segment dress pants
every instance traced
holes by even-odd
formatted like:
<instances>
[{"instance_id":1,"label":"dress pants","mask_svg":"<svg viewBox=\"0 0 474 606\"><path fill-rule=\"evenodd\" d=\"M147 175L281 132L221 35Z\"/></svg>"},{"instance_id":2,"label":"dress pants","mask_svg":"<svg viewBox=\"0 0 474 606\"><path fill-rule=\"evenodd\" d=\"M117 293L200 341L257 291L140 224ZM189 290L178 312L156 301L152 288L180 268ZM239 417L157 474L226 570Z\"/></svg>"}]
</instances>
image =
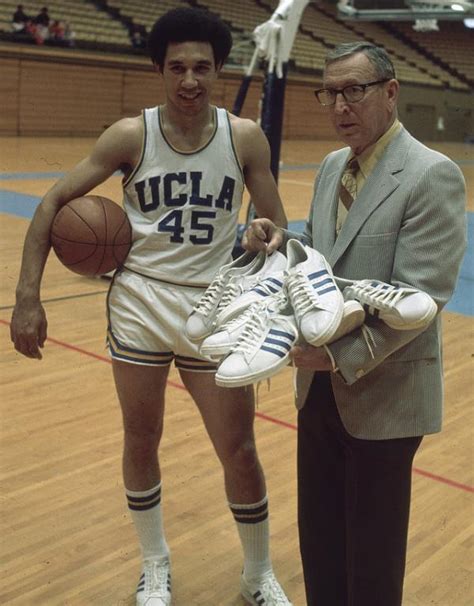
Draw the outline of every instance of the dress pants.
<instances>
[{"instance_id":1,"label":"dress pants","mask_svg":"<svg viewBox=\"0 0 474 606\"><path fill-rule=\"evenodd\" d=\"M382 440L365 440L357 439L348 434L341 421L334 398L329 373L320 372L315 374L305 405L298 414L298 511L300 546L308 606L401 606L405 565L411 490L412 462L423 437Z\"/></svg>"}]
</instances>

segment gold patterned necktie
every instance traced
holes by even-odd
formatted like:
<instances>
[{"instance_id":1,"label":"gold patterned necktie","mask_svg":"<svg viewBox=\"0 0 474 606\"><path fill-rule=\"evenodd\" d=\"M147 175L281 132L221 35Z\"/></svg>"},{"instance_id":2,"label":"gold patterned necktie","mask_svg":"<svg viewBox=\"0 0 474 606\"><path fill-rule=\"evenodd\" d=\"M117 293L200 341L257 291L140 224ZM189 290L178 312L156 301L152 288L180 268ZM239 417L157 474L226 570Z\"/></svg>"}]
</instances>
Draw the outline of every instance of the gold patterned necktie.
<instances>
[{"instance_id":1,"label":"gold patterned necktie","mask_svg":"<svg viewBox=\"0 0 474 606\"><path fill-rule=\"evenodd\" d=\"M348 212L357 194L357 186L356 175L359 169L359 165L357 160L354 156L348 163L342 175L341 180L339 196L343 204Z\"/></svg>"}]
</instances>

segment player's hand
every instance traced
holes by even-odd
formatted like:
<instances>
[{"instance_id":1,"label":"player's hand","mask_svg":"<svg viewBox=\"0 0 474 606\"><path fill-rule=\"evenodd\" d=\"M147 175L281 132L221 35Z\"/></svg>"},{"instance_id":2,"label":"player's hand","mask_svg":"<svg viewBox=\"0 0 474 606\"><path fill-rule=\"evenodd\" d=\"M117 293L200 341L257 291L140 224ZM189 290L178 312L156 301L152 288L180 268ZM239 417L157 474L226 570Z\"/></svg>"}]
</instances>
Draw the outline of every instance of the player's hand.
<instances>
[{"instance_id":1,"label":"player's hand","mask_svg":"<svg viewBox=\"0 0 474 606\"><path fill-rule=\"evenodd\" d=\"M275 225L271 220L264 218L259 218L252 221L243 236L242 241L243 248L252 252L258 252L263 250L270 254L279 248L283 242L283 230Z\"/></svg>"},{"instance_id":2,"label":"player's hand","mask_svg":"<svg viewBox=\"0 0 474 606\"><path fill-rule=\"evenodd\" d=\"M40 349L43 348L47 337L47 322L45 312L40 302L33 305L16 305L13 311L10 329L11 339L17 351L29 358L43 359Z\"/></svg>"},{"instance_id":3,"label":"player's hand","mask_svg":"<svg viewBox=\"0 0 474 606\"><path fill-rule=\"evenodd\" d=\"M315 371L332 371L332 366L331 361L326 351L323 347L314 347L305 343L305 344L294 346L290 352L290 357L296 367Z\"/></svg>"}]
</instances>

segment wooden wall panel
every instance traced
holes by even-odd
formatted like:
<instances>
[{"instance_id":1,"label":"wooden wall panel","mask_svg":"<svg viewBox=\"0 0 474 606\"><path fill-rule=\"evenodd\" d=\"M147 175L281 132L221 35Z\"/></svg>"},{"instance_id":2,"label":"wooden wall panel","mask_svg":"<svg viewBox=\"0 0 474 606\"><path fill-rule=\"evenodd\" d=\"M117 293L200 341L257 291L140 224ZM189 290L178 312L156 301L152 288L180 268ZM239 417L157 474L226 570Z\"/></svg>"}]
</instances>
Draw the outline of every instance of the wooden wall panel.
<instances>
[{"instance_id":1,"label":"wooden wall panel","mask_svg":"<svg viewBox=\"0 0 474 606\"><path fill-rule=\"evenodd\" d=\"M335 136L326 111L317 101L313 93L315 86L314 82L303 85L290 82L287 87L285 98L285 113L283 135L283 139L300 139L333 140Z\"/></svg>"},{"instance_id":2,"label":"wooden wall panel","mask_svg":"<svg viewBox=\"0 0 474 606\"><path fill-rule=\"evenodd\" d=\"M19 59L0 58L0 72L1 76L0 81L0 133L4 135L16 135L18 131L18 122L19 118L18 105L19 84L20 72L20 63Z\"/></svg>"},{"instance_id":3,"label":"wooden wall panel","mask_svg":"<svg viewBox=\"0 0 474 606\"><path fill-rule=\"evenodd\" d=\"M99 67L30 61L22 61L20 80L20 115L19 134L24 135L52 134L63 135L98 135L109 125L121 117L122 93L122 70Z\"/></svg>"},{"instance_id":4,"label":"wooden wall panel","mask_svg":"<svg viewBox=\"0 0 474 606\"><path fill-rule=\"evenodd\" d=\"M150 71L139 71L128 69L125 71L123 81L122 116L135 116L139 114L143 108L150 107L163 103L165 98L164 89L161 78L150 68Z\"/></svg>"}]
</instances>

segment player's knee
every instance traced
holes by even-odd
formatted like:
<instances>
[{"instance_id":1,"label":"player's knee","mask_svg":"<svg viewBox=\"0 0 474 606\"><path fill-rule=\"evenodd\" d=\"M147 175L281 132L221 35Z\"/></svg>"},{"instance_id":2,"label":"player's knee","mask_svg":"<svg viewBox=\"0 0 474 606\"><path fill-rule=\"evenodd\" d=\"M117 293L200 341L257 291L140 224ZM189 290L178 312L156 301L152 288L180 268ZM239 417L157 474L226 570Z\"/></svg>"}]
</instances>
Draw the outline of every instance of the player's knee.
<instances>
[{"instance_id":1,"label":"player's knee","mask_svg":"<svg viewBox=\"0 0 474 606\"><path fill-rule=\"evenodd\" d=\"M223 454L222 459L224 466L230 465L234 468L242 469L242 471L252 469L258 465L258 458L255 443L253 439L247 439L233 444L228 447Z\"/></svg>"},{"instance_id":2,"label":"player's knee","mask_svg":"<svg viewBox=\"0 0 474 606\"><path fill-rule=\"evenodd\" d=\"M163 428L163 424L161 423L156 426L152 424L148 425L143 423L129 422L124 422L124 439L126 448L135 452L138 454L141 452L145 453L149 451L155 452L159 445L161 439Z\"/></svg>"}]
</instances>

